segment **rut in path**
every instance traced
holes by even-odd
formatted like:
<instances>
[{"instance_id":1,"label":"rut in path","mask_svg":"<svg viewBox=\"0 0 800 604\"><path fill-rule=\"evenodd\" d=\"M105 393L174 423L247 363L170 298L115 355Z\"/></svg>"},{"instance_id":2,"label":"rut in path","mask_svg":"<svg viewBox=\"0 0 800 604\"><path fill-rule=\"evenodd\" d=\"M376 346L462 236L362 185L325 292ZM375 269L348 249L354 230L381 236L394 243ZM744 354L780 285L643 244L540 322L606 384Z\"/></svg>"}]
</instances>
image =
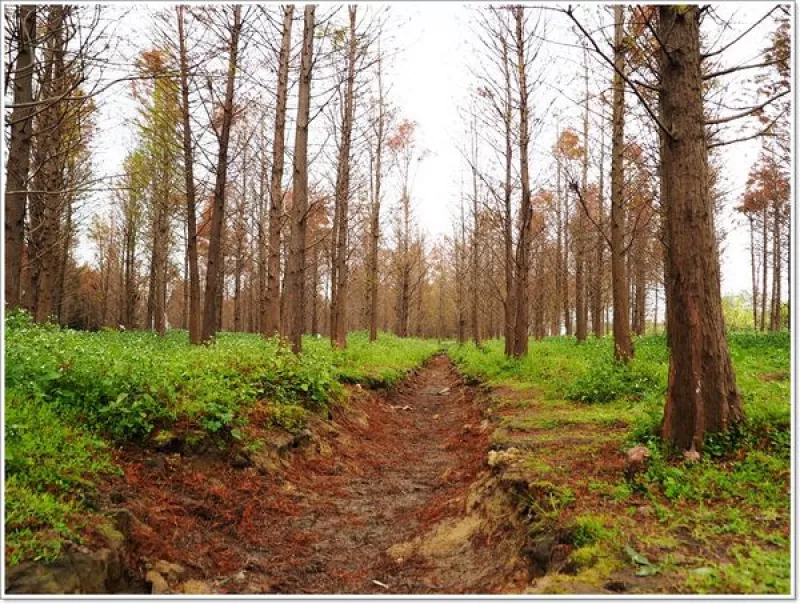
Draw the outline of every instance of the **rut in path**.
<instances>
[{"instance_id":1,"label":"rut in path","mask_svg":"<svg viewBox=\"0 0 800 604\"><path fill-rule=\"evenodd\" d=\"M415 375L386 396L365 391L308 451L296 453L284 472L264 477L251 469L233 470L223 464L200 467L190 458L172 461L168 474L144 459L127 459L126 474L145 479L151 490L159 490L160 502L143 493L127 494L139 502L133 513L143 516L149 530L137 537L139 553L180 563L217 593L442 593L493 593L513 589L501 540L488 540L475 530L474 518L464 516L470 486L485 468L489 434L474 390L464 384L446 356L435 357ZM168 521L158 510L171 510L176 517Z\"/></svg>"}]
</instances>

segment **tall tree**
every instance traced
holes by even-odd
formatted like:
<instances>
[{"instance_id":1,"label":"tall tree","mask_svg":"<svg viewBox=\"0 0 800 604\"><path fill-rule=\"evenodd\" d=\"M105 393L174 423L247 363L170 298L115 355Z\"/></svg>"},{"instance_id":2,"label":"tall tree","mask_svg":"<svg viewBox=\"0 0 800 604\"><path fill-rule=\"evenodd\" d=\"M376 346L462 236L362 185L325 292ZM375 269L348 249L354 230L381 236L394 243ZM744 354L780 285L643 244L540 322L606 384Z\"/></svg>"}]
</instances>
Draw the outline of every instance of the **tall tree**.
<instances>
[{"instance_id":1,"label":"tall tree","mask_svg":"<svg viewBox=\"0 0 800 604\"><path fill-rule=\"evenodd\" d=\"M280 308L280 269L281 223L283 213L284 197L282 182L284 168L286 112L288 89L288 76L291 45L291 35L294 5L285 5L283 11L283 18L281 42L278 60L278 81L276 91L276 101L270 194L269 233L266 297L262 323L264 337L271 337L278 333L281 325Z\"/></svg>"},{"instance_id":2,"label":"tall tree","mask_svg":"<svg viewBox=\"0 0 800 604\"><path fill-rule=\"evenodd\" d=\"M228 165L228 152L231 128L233 120L235 86L237 71L240 35L242 27L242 5L233 5L233 21L229 28L228 51L228 63L225 94L222 106L222 118L217 135L219 146L216 169L213 199L213 208L206 274L205 306L203 320L202 341L207 343L213 338L218 329L222 311L221 300L223 285L222 273L223 253L223 235Z\"/></svg>"},{"instance_id":3,"label":"tall tree","mask_svg":"<svg viewBox=\"0 0 800 604\"><path fill-rule=\"evenodd\" d=\"M196 195L191 127L188 50L184 28L185 6L176 7L177 28L179 47L179 58L181 101L182 135L187 221L187 255L189 287L188 329L191 343L198 344L202 341L201 294L197 241Z\"/></svg>"},{"instance_id":4,"label":"tall tree","mask_svg":"<svg viewBox=\"0 0 800 604\"><path fill-rule=\"evenodd\" d=\"M293 184L293 195L291 215L291 228L287 266L286 305L288 338L293 350L297 353L302 352L302 339L305 315L305 283L306 241L308 202L308 140L315 19L315 6L307 5L304 10L304 21L294 151Z\"/></svg>"},{"instance_id":5,"label":"tall tree","mask_svg":"<svg viewBox=\"0 0 800 604\"><path fill-rule=\"evenodd\" d=\"M529 275L532 213L528 159L530 130L529 121L526 43L524 7L517 6L512 8L515 24L515 38L517 54L517 67L520 117L519 134L521 196L518 243L516 252L515 335L514 356L518 357L526 355L528 351L529 308L528 299L528 279Z\"/></svg>"},{"instance_id":6,"label":"tall tree","mask_svg":"<svg viewBox=\"0 0 800 604\"><path fill-rule=\"evenodd\" d=\"M702 450L705 434L725 431L744 417L726 340L721 300L719 266L709 186L708 161L703 103L700 37L700 6L660 6L658 26L659 41L658 63L661 80L659 97L660 123L671 125L668 133L661 127L661 197L666 216L669 303L672 307L668 324L671 355L662 437L682 449Z\"/></svg>"},{"instance_id":7,"label":"tall tree","mask_svg":"<svg viewBox=\"0 0 800 604\"><path fill-rule=\"evenodd\" d=\"M337 172L335 188L335 207L334 228L337 238L334 248L334 267L332 281L335 286L331 302L331 342L334 347L342 349L346 347L346 311L348 287L348 266L347 262L349 227L350 167L351 158L350 154L354 113L354 93L356 73L357 45L356 18L357 6L351 5L348 10L349 16L349 39L347 60L346 83Z\"/></svg>"},{"instance_id":8,"label":"tall tree","mask_svg":"<svg viewBox=\"0 0 800 604\"><path fill-rule=\"evenodd\" d=\"M30 158L34 109L33 100L33 84L36 29L36 7L32 5L20 5L16 9L18 19L17 32L18 37L16 65L14 75L14 107L10 117L11 129L8 147L7 169L5 187L5 292L6 304L12 308L21 305L21 275L24 234L24 222L27 206L27 192L30 173Z\"/></svg>"},{"instance_id":9,"label":"tall tree","mask_svg":"<svg viewBox=\"0 0 800 604\"><path fill-rule=\"evenodd\" d=\"M624 7L618 4L614 8L615 31L614 40L614 66L615 70L613 78L611 172L611 254L613 313L613 327L615 358L625 363L633 356L633 347L630 334L628 281L625 260L625 250L626 208L624 196L624 172L623 174L625 89L623 74L625 67Z\"/></svg>"}]
</instances>

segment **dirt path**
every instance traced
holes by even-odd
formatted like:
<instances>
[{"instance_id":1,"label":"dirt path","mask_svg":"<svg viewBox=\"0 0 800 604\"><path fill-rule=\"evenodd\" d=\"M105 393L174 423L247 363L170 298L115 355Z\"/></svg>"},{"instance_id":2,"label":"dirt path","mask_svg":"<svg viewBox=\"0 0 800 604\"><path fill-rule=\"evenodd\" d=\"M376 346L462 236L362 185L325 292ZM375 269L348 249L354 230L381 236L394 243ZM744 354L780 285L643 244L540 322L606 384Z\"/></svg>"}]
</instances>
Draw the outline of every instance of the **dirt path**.
<instances>
[{"instance_id":1,"label":"dirt path","mask_svg":"<svg viewBox=\"0 0 800 604\"><path fill-rule=\"evenodd\" d=\"M135 547L140 559L163 559L183 565L189 577L205 582L205 586L216 593L493 593L509 589L508 571L502 571L503 555L481 535L474 516L464 515L469 488L484 469L488 446L488 425L483 423L474 390L464 384L446 357L439 356L391 394L384 396L363 392L344 416L326 427L326 433L302 454L295 454L285 471L264 477L252 468L235 470L220 462L195 460L177 455L167 456L163 463L130 454L122 461L127 474L118 495L141 521L134 532Z\"/></svg>"}]
</instances>

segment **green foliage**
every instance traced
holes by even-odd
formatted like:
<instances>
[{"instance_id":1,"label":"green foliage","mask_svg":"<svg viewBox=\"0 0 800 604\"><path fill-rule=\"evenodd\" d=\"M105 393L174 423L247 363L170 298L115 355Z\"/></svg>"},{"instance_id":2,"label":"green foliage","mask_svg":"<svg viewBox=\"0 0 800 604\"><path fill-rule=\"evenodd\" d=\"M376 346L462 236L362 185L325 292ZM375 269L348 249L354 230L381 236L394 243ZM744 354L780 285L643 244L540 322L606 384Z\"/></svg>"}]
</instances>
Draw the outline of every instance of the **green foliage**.
<instances>
[{"instance_id":1,"label":"green foliage","mask_svg":"<svg viewBox=\"0 0 800 604\"><path fill-rule=\"evenodd\" d=\"M103 437L116 442L142 442L157 428L164 429L177 420L187 420L209 433L229 432L234 439L241 440L249 409L259 400L269 400L272 423L294 433L304 428L310 413L323 410L344 391L341 380L390 387L438 350L436 343L381 334L376 343L369 343L367 334L352 334L346 351L334 351L327 340L309 337L304 340L304 354L297 356L275 339L267 340L256 334L220 333L211 346L190 346L186 332L171 332L162 338L150 332L124 331L79 332L52 325L35 325L26 312L10 312L6 318L6 510L7 546L11 565L27 559L57 557L65 539L78 540L78 530L89 511L95 482L103 473L114 471Z\"/></svg>"},{"instance_id":2,"label":"green foliage","mask_svg":"<svg viewBox=\"0 0 800 604\"><path fill-rule=\"evenodd\" d=\"M731 548L736 562L697 568L687 577L687 587L696 593L735 594L789 594L791 585L791 558L782 551L770 551L754 546L737 545Z\"/></svg>"},{"instance_id":3,"label":"green foliage","mask_svg":"<svg viewBox=\"0 0 800 604\"><path fill-rule=\"evenodd\" d=\"M645 370L651 368L643 363L629 366L612 361L594 365L591 370L574 381L565 391L565 398L586 403L607 403L624 397L633 398L640 398L659 386L659 376Z\"/></svg>"},{"instance_id":4,"label":"green foliage","mask_svg":"<svg viewBox=\"0 0 800 604\"><path fill-rule=\"evenodd\" d=\"M309 416L307 410L296 405L281 405L270 408L270 425L284 429L293 434L297 434L306 428L307 422Z\"/></svg>"},{"instance_id":5,"label":"green foliage","mask_svg":"<svg viewBox=\"0 0 800 604\"><path fill-rule=\"evenodd\" d=\"M572 543L578 548L593 544L599 541L611 539L614 535L614 531L606 527L606 523L603 518L593 515L581 515L576 517L571 531L572 539Z\"/></svg>"},{"instance_id":6,"label":"green foliage","mask_svg":"<svg viewBox=\"0 0 800 604\"><path fill-rule=\"evenodd\" d=\"M6 549L10 566L27 559L52 560L59 555L64 539L79 540L77 530L86 521L97 481L102 475L116 471L103 441L79 428L66 425L52 409L40 400L24 398L13 392L6 391L5 412L5 441Z\"/></svg>"}]
</instances>

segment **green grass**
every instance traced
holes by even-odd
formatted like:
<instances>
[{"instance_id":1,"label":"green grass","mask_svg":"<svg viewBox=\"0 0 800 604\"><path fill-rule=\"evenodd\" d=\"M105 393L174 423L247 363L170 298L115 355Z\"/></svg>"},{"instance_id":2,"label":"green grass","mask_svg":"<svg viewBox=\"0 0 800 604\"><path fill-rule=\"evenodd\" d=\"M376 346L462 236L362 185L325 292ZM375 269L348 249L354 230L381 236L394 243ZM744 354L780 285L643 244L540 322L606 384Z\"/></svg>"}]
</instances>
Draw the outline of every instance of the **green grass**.
<instances>
[{"instance_id":1,"label":"green grass","mask_svg":"<svg viewBox=\"0 0 800 604\"><path fill-rule=\"evenodd\" d=\"M360 383L370 387L390 387L409 374L440 348L435 342L382 334L371 344L366 333L350 334L346 351L332 350L328 339L304 338L304 354L298 357L274 339L268 341L256 334L220 333L211 346L190 346L186 332L176 331L161 337L149 332L79 332L52 325L34 325L25 312L7 314L5 335L6 467L6 552L11 565L27 559L55 559L65 540L80 540L80 530L91 512L93 487L104 474L115 471L108 452L109 444L142 443L159 430L181 421L209 433L241 435L240 428L248 423L248 411L259 401L268 401L271 424L295 431L303 428L310 414L324 410L344 392L343 383Z\"/></svg>"},{"instance_id":2,"label":"green grass","mask_svg":"<svg viewBox=\"0 0 800 604\"><path fill-rule=\"evenodd\" d=\"M630 564L641 577L666 573L686 591L705 593L787 593L789 588L790 458L790 336L788 332L756 333L751 331L729 333L728 342L747 421L725 434L707 437L702 461L690 464L671 457L657 436L663 415L669 356L664 337L651 335L635 339L635 357L627 367L614 363L611 338L591 339L579 347L573 338L532 339L526 359L505 359L502 341L488 341L479 349L470 344L451 348L449 354L469 377L529 393L528 397L516 395L507 404L498 396L498 406L507 410L491 440L497 446L524 448L537 463L526 463L529 480L544 475L564 487L574 486L581 479L570 471L556 472L549 468L568 457L556 444L568 438L569 453L580 461L593 454L608 436L617 439L620 457L624 448L639 443L647 444L651 454L647 471L627 481L620 470L618 478L604 474L605 480L589 479L588 492L601 497L600 508L588 510L576 506L572 522L575 549L570 556L575 576L558 576L555 583L568 591L571 581L590 581L603 585L617 561L632 558ZM652 563L639 561L626 550L611 547L617 534L650 548ZM603 516L604 505L615 511ZM620 429L616 437L608 428ZM638 515L642 508L651 516Z\"/></svg>"}]
</instances>

